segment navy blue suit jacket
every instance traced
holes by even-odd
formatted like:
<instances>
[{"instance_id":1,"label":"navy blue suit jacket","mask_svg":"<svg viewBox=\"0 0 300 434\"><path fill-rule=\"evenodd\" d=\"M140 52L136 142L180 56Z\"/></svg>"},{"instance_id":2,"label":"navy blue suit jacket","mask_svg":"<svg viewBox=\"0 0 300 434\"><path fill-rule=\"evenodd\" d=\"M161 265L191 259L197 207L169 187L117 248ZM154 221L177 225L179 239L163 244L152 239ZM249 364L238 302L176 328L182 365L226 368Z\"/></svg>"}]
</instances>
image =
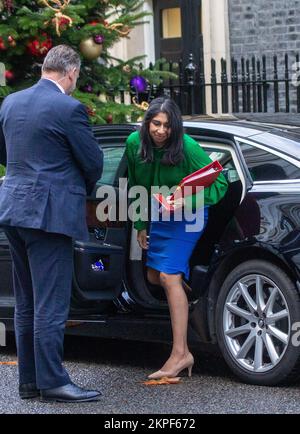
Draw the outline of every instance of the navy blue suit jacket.
<instances>
[{"instance_id":1,"label":"navy blue suit jacket","mask_svg":"<svg viewBox=\"0 0 300 434\"><path fill-rule=\"evenodd\" d=\"M42 78L37 84L25 90L11 94L3 102L0 113L0 163L6 165L6 177L0 189L0 224L20 227L41 229L47 232L61 233L77 239L88 240L88 233L86 223L86 192L90 193L102 173L103 163L103 153L92 133L85 107L77 100L62 93L55 83Z\"/></svg>"}]
</instances>

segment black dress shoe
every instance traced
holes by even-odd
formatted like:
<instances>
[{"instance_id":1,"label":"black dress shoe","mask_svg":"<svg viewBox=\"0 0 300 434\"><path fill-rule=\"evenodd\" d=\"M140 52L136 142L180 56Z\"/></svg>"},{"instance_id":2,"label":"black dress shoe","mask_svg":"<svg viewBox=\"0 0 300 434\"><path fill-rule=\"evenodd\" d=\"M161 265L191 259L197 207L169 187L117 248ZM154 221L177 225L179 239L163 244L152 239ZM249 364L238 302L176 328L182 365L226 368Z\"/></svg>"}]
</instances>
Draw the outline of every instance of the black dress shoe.
<instances>
[{"instance_id":1,"label":"black dress shoe","mask_svg":"<svg viewBox=\"0 0 300 434\"><path fill-rule=\"evenodd\" d=\"M19 395L21 399L35 398L36 397L40 396L40 392L39 389L37 389L36 383L26 383L24 384L20 384L19 387Z\"/></svg>"},{"instance_id":2,"label":"black dress shoe","mask_svg":"<svg viewBox=\"0 0 300 434\"><path fill-rule=\"evenodd\" d=\"M67 385L55 388L49 389L41 389L41 401L46 402L80 402L97 401L100 399L101 393L98 391L89 390L82 388L72 383L67 384Z\"/></svg>"}]
</instances>

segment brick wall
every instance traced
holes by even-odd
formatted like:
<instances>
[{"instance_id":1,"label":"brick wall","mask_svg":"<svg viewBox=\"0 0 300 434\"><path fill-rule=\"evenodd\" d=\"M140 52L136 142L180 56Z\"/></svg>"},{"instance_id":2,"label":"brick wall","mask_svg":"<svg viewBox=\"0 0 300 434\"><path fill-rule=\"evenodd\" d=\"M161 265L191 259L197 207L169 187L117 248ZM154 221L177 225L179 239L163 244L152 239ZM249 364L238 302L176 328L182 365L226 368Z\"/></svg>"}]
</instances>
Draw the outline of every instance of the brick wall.
<instances>
[{"instance_id":1,"label":"brick wall","mask_svg":"<svg viewBox=\"0 0 300 434\"><path fill-rule=\"evenodd\" d=\"M229 10L229 25L231 56L239 59L243 56L250 59L252 56L261 57L264 53L267 57L267 66L269 74L272 72L273 58L274 53L278 55L279 65L279 74L283 76L284 60L284 54L289 53L289 63L290 69L295 60L296 53L300 53L300 0L228 0ZM280 111L284 105L284 92L281 85L280 92ZM270 109L272 108L272 90L270 87L269 91ZM292 102L294 105L294 99L292 96Z\"/></svg>"}]
</instances>

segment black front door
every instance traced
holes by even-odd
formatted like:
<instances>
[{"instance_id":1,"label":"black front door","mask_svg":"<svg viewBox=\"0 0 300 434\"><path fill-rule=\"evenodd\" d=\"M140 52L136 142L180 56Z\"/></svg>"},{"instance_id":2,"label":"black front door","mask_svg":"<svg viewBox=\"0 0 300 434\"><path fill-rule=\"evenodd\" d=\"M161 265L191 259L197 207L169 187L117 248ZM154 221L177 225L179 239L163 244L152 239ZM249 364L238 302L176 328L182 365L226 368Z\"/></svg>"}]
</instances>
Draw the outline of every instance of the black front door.
<instances>
[{"instance_id":1,"label":"black front door","mask_svg":"<svg viewBox=\"0 0 300 434\"><path fill-rule=\"evenodd\" d=\"M203 43L201 11L201 0L154 0L155 45L156 51L156 58L164 58L173 63L172 70L179 75L179 82L173 82L173 87L179 90L179 96L176 100L180 107L183 114L201 114L205 113L204 91L201 87L201 79L204 75ZM190 78L184 69L188 64L192 60L196 67L192 87L187 83L190 83ZM181 60L183 69L177 70L175 65ZM190 58L190 54L194 55L192 59ZM175 97L174 96L171 90L171 97Z\"/></svg>"},{"instance_id":2,"label":"black front door","mask_svg":"<svg viewBox=\"0 0 300 434\"><path fill-rule=\"evenodd\" d=\"M155 43L156 53L156 58L165 58L168 60L178 62L181 58L185 66L188 62L189 54L192 53L196 64L202 68L203 58L203 42L201 24L201 0L154 0Z\"/></svg>"}]
</instances>

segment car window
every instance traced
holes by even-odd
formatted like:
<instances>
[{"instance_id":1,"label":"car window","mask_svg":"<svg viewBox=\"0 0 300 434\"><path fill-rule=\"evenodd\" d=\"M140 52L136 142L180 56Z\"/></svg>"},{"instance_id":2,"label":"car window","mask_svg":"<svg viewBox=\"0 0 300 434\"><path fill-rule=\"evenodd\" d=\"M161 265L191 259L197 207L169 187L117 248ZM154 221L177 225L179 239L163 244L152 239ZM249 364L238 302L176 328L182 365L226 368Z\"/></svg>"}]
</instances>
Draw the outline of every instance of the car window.
<instances>
[{"instance_id":1,"label":"car window","mask_svg":"<svg viewBox=\"0 0 300 434\"><path fill-rule=\"evenodd\" d=\"M97 181L96 186L103 185L103 184L108 185L114 185L115 180L118 170L121 161L125 151L125 146L119 146L117 147L102 147L103 153L104 153L103 172L102 177Z\"/></svg>"},{"instance_id":2,"label":"car window","mask_svg":"<svg viewBox=\"0 0 300 434\"><path fill-rule=\"evenodd\" d=\"M300 169L288 161L268 151L246 143L239 141L239 143L243 156L248 167L253 181L264 181L279 180L300 179Z\"/></svg>"}]
</instances>

